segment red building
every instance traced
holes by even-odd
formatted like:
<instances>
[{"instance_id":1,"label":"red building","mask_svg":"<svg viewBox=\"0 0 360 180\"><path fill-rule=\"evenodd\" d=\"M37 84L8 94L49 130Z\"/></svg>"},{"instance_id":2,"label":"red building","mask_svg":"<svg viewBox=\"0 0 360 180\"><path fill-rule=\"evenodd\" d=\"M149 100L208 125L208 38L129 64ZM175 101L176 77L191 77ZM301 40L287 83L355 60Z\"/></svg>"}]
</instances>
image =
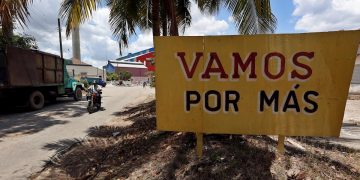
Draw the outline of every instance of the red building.
<instances>
[{"instance_id":1,"label":"red building","mask_svg":"<svg viewBox=\"0 0 360 180\"><path fill-rule=\"evenodd\" d=\"M139 62L135 62L117 61L109 61L109 64L114 68L114 72L118 74L119 74L126 71L130 73L132 75L132 79L135 81L147 81L148 79L148 77L147 72L148 72L147 68L143 63Z\"/></svg>"},{"instance_id":2,"label":"red building","mask_svg":"<svg viewBox=\"0 0 360 180\"><path fill-rule=\"evenodd\" d=\"M121 72L126 71L132 74L132 79L135 81L147 81L149 78L149 72L153 72L155 71L154 60L155 53L154 52L154 48L150 48L145 50L134 53L130 53L126 56L121 57L116 59L117 60L108 61L108 64L103 67L107 72L111 73L115 73L119 74Z\"/></svg>"},{"instance_id":3,"label":"red building","mask_svg":"<svg viewBox=\"0 0 360 180\"><path fill-rule=\"evenodd\" d=\"M152 62L153 62L154 57L155 53L154 52L151 52L144 54L137 57L136 58L136 62L142 62L148 69L146 70L151 71L155 71L155 67Z\"/></svg>"}]
</instances>

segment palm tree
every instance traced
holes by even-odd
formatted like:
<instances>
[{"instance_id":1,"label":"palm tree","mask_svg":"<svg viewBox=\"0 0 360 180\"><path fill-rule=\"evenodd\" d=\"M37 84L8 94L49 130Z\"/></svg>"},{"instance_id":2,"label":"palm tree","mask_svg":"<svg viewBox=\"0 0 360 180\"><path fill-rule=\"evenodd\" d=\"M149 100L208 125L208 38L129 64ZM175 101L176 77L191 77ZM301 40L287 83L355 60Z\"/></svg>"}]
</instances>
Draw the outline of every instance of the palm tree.
<instances>
[{"instance_id":1,"label":"palm tree","mask_svg":"<svg viewBox=\"0 0 360 180\"><path fill-rule=\"evenodd\" d=\"M236 26L240 34L249 34L270 33L274 33L276 26L276 18L272 12L270 4L270 0L195 0L200 10L203 12L211 14L216 14L219 10L221 6L223 6L228 9L229 12L231 12L233 18Z\"/></svg>"},{"instance_id":2,"label":"palm tree","mask_svg":"<svg viewBox=\"0 0 360 180\"><path fill-rule=\"evenodd\" d=\"M93 11L95 11L97 7L102 1L100 0L63 0L60 9L60 16L64 19L66 20L66 34L69 35L71 30L77 27L82 23L83 23L92 16Z\"/></svg>"},{"instance_id":3,"label":"palm tree","mask_svg":"<svg viewBox=\"0 0 360 180\"><path fill-rule=\"evenodd\" d=\"M128 47L128 38L136 33L137 28L141 30L152 29L153 36L160 36L161 30L164 37L168 35L175 36L179 35L179 26L184 32L186 27L190 26L191 22L190 7L191 3L190 0L107 0L103 1L99 0L63 0L60 10L60 16L66 20L66 31L68 36L71 30L91 17L92 14L101 3L105 3L110 9L110 16L109 20L113 34L119 39L120 51L124 47ZM232 14L240 34L252 34L274 32L276 25L276 17L272 14L269 0L195 0L202 12L207 13L214 14L218 12L221 6L225 6Z\"/></svg>"},{"instance_id":4,"label":"palm tree","mask_svg":"<svg viewBox=\"0 0 360 180\"><path fill-rule=\"evenodd\" d=\"M22 27L26 26L26 21L30 15L28 9L29 5L34 1L30 0L0 0L0 21L3 35L7 38L5 39L11 40L12 36L13 36L14 22L17 21Z\"/></svg>"},{"instance_id":5,"label":"palm tree","mask_svg":"<svg viewBox=\"0 0 360 180\"><path fill-rule=\"evenodd\" d=\"M66 20L66 34L69 35L71 30L91 17L92 14L96 9L101 3L105 3L110 8L110 15L109 22L114 35L119 39L120 50L128 45L128 39L131 35L135 35L138 27L140 30L153 29L153 36L160 36L160 25L163 31L162 34L167 35L169 30L168 25L170 23L170 35L178 35L178 26L184 29L191 23L190 12L190 0L176 0L175 2L172 0L123 0L119 1L115 0L107 0L103 1L99 0L64 0L61 5L60 12L61 17ZM170 10L170 8L175 10Z\"/></svg>"}]
</instances>

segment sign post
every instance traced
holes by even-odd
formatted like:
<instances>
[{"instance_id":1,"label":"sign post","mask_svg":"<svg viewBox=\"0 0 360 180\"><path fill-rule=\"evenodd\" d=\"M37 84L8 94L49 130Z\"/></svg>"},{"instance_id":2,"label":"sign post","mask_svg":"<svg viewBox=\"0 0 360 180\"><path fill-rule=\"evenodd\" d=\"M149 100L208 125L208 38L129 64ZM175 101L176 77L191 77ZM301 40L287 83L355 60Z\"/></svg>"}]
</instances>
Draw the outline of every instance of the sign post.
<instances>
[{"instance_id":1,"label":"sign post","mask_svg":"<svg viewBox=\"0 0 360 180\"><path fill-rule=\"evenodd\" d=\"M284 154L285 150L284 144L285 140L285 136L281 135L278 135L278 142L277 149L279 154Z\"/></svg>"},{"instance_id":2,"label":"sign post","mask_svg":"<svg viewBox=\"0 0 360 180\"><path fill-rule=\"evenodd\" d=\"M196 144L196 149L197 155L200 159L202 157L203 151L203 133L196 133L196 139L197 143Z\"/></svg>"},{"instance_id":3,"label":"sign post","mask_svg":"<svg viewBox=\"0 0 360 180\"><path fill-rule=\"evenodd\" d=\"M197 152L201 156L202 133L265 135L279 135L279 151L284 152L284 136L324 136L339 137L348 91L356 57L357 48L360 41L360 31L340 31L334 32L295 34L234 36L171 37L155 37L156 61L157 68L156 72L157 128L163 131L174 131L193 132L197 133Z\"/></svg>"}]
</instances>

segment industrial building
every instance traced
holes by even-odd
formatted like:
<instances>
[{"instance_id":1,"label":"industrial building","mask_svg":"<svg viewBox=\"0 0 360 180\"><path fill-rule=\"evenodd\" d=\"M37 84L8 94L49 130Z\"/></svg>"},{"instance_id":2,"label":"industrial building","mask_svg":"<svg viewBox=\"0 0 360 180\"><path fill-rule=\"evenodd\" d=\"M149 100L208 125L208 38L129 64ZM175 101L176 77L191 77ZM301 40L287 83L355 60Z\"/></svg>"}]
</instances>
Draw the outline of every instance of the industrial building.
<instances>
[{"instance_id":1,"label":"industrial building","mask_svg":"<svg viewBox=\"0 0 360 180\"><path fill-rule=\"evenodd\" d=\"M71 60L66 60L66 68L68 72L68 74L78 80L82 78L88 78L86 77L92 78L101 76L104 81L106 80L106 70L92 66L92 65L85 63L81 60L80 39L80 34L79 27L77 27L72 30L72 50L73 56Z\"/></svg>"},{"instance_id":2,"label":"industrial building","mask_svg":"<svg viewBox=\"0 0 360 180\"><path fill-rule=\"evenodd\" d=\"M106 80L106 71L107 70L98 68L86 63L82 62L79 64L69 63L70 60L66 60L68 61L68 63L66 67L68 74L76 79L85 78L89 77L92 78L101 76L103 80Z\"/></svg>"},{"instance_id":3,"label":"industrial building","mask_svg":"<svg viewBox=\"0 0 360 180\"><path fill-rule=\"evenodd\" d=\"M145 50L134 53L130 53L126 56L121 57L116 59L117 60L109 60L107 66L106 64L103 68L107 71L105 72L114 72L119 74L120 72L125 71L126 71L132 74L132 80L135 81L140 81L140 82L149 80L149 72L151 72L155 71L154 60L154 48L150 48Z\"/></svg>"}]
</instances>

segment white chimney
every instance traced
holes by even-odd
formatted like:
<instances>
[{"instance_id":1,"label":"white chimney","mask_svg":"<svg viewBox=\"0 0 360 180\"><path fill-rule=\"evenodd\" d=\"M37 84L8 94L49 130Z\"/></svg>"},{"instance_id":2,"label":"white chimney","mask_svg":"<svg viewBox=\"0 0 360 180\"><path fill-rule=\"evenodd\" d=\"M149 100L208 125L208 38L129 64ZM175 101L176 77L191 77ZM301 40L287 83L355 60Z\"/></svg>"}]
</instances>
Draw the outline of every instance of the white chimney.
<instances>
[{"instance_id":1,"label":"white chimney","mask_svg":"<svg viewBox=\"0 0 360 180\"><path fill-rule=\"evenodd\" d=\"M80 42L80 36L79 27L77 27L72 30L72 48L73 56L72 60L73 64L81 64L81 59Z\"/></svg>"}]
</instances>

